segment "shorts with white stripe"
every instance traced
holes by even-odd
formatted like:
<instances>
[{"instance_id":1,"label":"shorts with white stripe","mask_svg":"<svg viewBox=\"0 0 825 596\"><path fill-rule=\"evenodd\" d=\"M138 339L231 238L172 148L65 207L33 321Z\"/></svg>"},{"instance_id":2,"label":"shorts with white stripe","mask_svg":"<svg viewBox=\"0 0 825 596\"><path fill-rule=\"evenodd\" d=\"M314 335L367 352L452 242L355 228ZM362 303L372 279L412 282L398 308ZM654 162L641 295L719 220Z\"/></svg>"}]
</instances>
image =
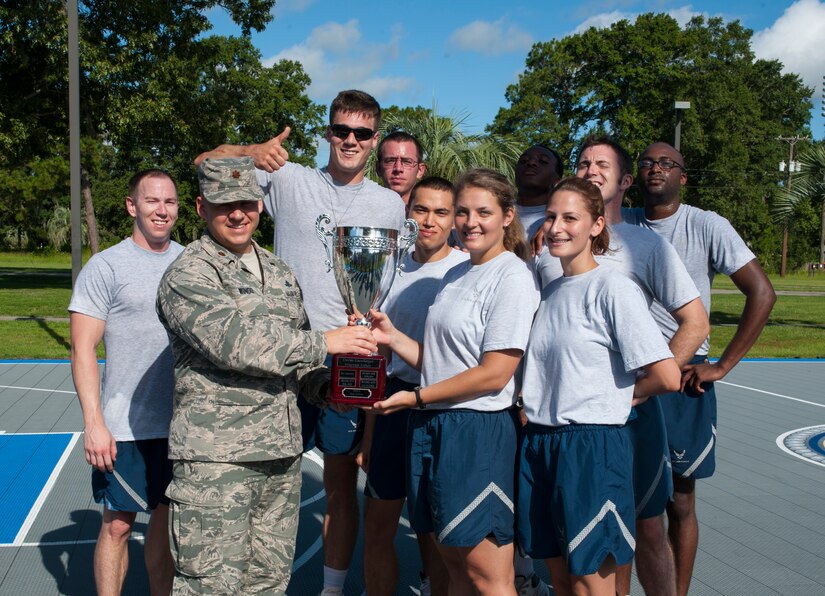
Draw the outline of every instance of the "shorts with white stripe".
<instances>
[{"instance_id":1,"label":"shorts with white stripe","mask_svg":"<svg viewBox=\"0 0 825 596\"><path fill-rule=\"evenodd\" d=\"M693 391L677 392L660 395L659 400L662 407L667 433L671 463L674 475L689 478L699 479L711 477L715 471L715 453L717 426L717 404L714 384L710 382L701 384L705 393L699 394ZM690 363L695 364L707 362L706 356L695 356Z\"/></svg>"},{"instance_id":2,"label":"shorts with white stripe","mask_svg":"<svg viewBox=\"0 0 825 596\"><path fill-rule=\"evenodd\" d=\"M636 417L628 421L625 427L633 448L633 473L636 514L637 519L651 518L662 514L672 496L673 484L665 425L661 407L655 395L639 406L635 407Z\"/></svg>"},{"instance_id":3,"label":"shorts with white stripe","mask_svg":"<svg viewBox=\"0 0 825 596\"><path fill-rule=\"evenodd\" d=\"M172 463L168 458L168 440L163 438L132 441L116 441L117 453L113 472L101 472L95 468L92 473L92 485L94 498L97 503L105 502L106 507L113 511L137 512L154 510L158 504L169 505L169 499L164 495L172 476Z\"/></svg>"},{"instance_id":4,"label":"shorts with white stripe","mask_svg":"<svg viewBox=\"0 0 825 596\"><path fill-rule=\"evenodd\" d=\"M438 543L458 547L474 547L490 535L499 545L510 544L514 538L514 472L516 460L516 421L512 411L484 412L463 409L459 410L414 410L410 417L408 431L408 452L410 456L408 471L408 510L412 528L418 533L435 532Z\"/></svg>"},{"instance_id":5,"label":"shorts with white stripe","mask_svg":"<svg viewBox=\"0 0 825 596\"><path fill-rule=\"evenodd\" d=\"M564 557L570 574L580 576L596 573L608 556L612 555L620 566L632 560L635 547L635 521L632 476L632 448L623 427L598 425L574 425L555 427L527 424L522 442L518 491L517 519L519 545L524 552L534 559Z\"/></svg>"}]
</instances>

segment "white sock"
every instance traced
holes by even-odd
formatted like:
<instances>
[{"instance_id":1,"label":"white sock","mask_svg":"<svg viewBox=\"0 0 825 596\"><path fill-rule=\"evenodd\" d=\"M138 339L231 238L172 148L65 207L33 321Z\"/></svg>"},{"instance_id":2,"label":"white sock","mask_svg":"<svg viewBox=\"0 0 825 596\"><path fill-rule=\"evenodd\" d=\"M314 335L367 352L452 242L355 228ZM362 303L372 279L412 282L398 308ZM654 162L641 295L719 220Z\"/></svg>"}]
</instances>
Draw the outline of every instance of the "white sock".
<instances>
[{"instance_id":1,"label":"white sock","mask_svg":"<svg viewBox=\"0 0 825 596\"><path fill-rule=\"evenodd\" d=\"M521 576L528 578L532 576L534 572L534 564L531 558L523 556L517 551L514 557L514 571L516 576Z\"/></svg>"},{"instance_id":2,"label":"white sock","mask_svg":"<svg viewBox=\"0 0 825 596\"><path fill-rule=\"evenodd\" d=\"M345 583L346 577L349 569L339 570L324 566L323 571L323 584L324 588L343 588Z\"/></svg>"}]
</instances>

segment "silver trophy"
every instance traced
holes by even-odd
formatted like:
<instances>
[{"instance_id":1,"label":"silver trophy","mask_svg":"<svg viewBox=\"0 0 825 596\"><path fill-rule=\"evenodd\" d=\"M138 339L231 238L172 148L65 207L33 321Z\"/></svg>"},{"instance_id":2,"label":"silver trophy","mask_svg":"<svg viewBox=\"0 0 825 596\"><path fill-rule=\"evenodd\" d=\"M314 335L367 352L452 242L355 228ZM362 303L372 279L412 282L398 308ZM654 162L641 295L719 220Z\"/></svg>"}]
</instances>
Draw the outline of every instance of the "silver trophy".
<instances>
[{"instance_id":1,"label":"silver trophy","mask_svg":"<svg viewBox=\"0 0 825 596\"><path fill-rule=\"evenodd\" d=\"M380 308L392 285L396 273L401 274L404 257L417 239L419 225L412 219L405 220L404 228L409 233L399 237L399 231L394 229L363 227L333 227L329 230L323 226L332 222L328 214L321 214L316 221L316 233L326 249L327 271L333 270L338 289L348 311L360 315L356 324L370 326L369 310ZM386 364L382 356L337 355L333 359L333 401L345 403L371 403L383 399Z\"/></svg>"}]
</instances>

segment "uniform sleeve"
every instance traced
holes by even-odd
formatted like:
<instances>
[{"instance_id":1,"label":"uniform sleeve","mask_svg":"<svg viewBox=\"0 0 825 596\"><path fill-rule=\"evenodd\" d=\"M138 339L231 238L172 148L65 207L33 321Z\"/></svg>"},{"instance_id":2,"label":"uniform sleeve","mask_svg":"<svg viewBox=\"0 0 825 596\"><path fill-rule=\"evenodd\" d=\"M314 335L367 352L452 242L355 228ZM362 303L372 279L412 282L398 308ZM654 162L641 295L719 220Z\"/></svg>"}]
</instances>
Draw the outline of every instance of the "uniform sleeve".
<instances>
[{"instance_id":1,"label":"uniform sleeve","mask_svg":"<svg viewBox=\"0 0 825 596\"><path fill-rule=\"evenodd\" d=\"M184 342L219 369L230 370L252 376L284 376L304 368L314 368L322 363L326 354L326 344L323 333L296 328L288 317L273 312L263 304L247 310L240 309L238 304L225 290L216 271L207 262L189 260L185 267L174 267L167 271L160 284L157 301L158 314L168 331Z\"/></svg>"},{"instance_id":2,"label":"uniform sleeve","mask_svg":"<svg viewBox=\"0 0 825 596\"><path fill-rule=\"evenodd\" d=\"M77 312L101 320L106 321L112 306L115 280L114 271L103 258L93 257L81 271L77 278L68 309L71 312Z\"/></svg>"}]
</instances>

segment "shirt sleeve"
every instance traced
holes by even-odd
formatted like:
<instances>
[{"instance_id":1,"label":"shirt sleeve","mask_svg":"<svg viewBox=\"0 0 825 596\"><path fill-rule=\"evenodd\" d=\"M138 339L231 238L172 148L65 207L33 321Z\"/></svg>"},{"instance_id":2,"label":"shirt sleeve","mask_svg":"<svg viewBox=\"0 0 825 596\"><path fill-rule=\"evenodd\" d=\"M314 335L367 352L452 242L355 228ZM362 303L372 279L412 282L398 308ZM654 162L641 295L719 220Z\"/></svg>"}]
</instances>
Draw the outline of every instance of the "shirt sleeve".
<instances>
[{"instance_id":1,"label":"shirt sleeve","mask_svg":"<svg viewBox=\"0 0 825 596\"><path fill-rule=\"evenodd\" d=\"M77 312L106 322L113 303L115 278L113 270L103 258L93 257L81 271L77 278L68 309L71 312Z\"/></svg>"}]
</instances>

